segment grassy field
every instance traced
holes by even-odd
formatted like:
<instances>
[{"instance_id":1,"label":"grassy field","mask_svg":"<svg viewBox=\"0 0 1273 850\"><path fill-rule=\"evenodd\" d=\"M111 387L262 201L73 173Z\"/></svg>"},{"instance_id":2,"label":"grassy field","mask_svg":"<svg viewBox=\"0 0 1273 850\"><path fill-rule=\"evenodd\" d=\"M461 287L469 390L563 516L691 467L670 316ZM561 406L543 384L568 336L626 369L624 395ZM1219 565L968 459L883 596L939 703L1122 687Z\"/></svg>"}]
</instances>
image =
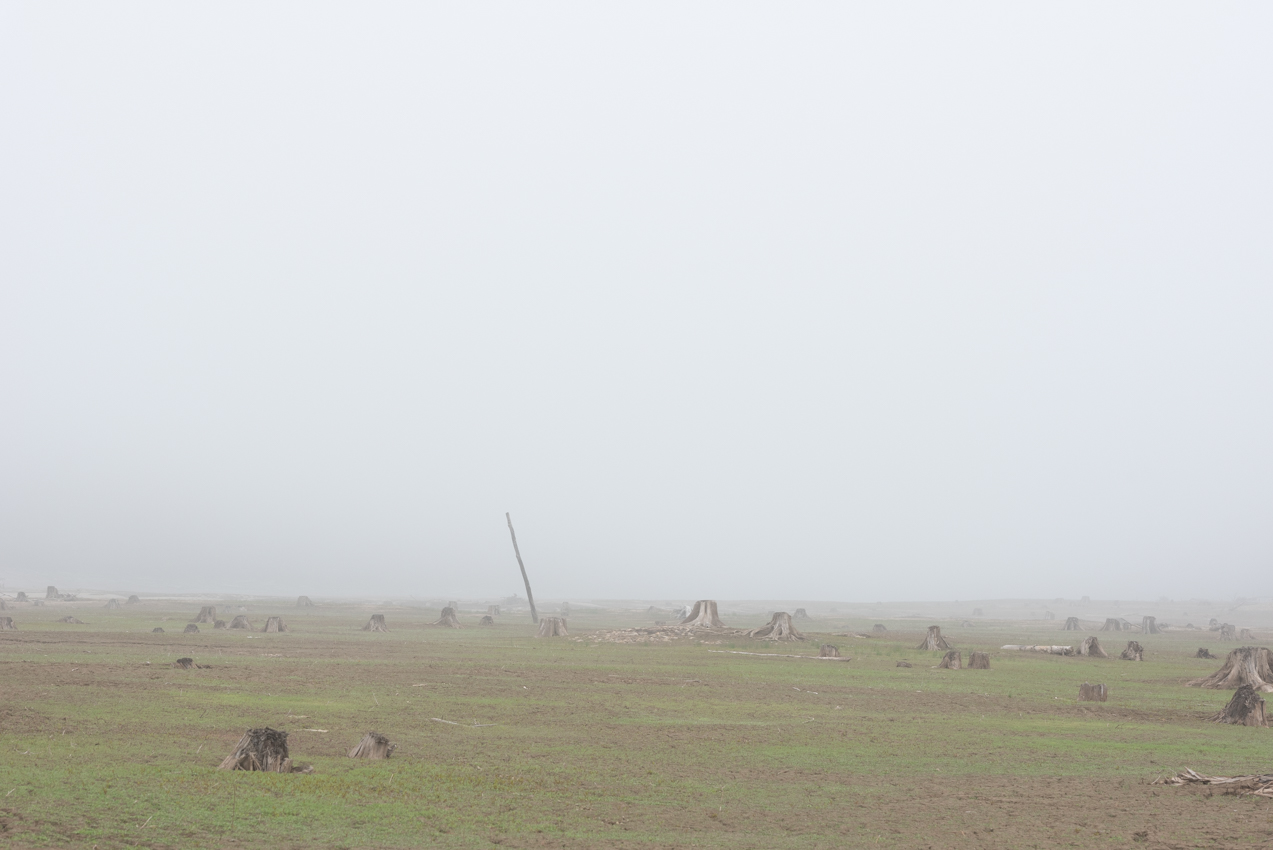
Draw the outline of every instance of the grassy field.
<instances>
[{"instance_id":1,"label":"grassy field","mask_svg":"<svg viewBox=\"0 0 1273 850\"><path fill-rule=\"evenodd\" d=\"M830 633L869 630L872 620L816 618L798 622L810 641L778 646L729 634L648 644L599 641L595 630L652 624L637 612L597 612L571 617L569 639L536 639L528 617L501 616L492 628L463 613L461 631L428 627L439 611L395 606L248 604L258 630L271 612L283 615L291 630L283 634L212 631L181 635L198 605L146 602L116 612L83 602L9 608L20 630L0 633L0 844L9 847L231 847L265 843L278 847L645 847L814 848L847 847L1273 847L1273 802L1148 784L1185 767L1225 774L1273 771L1269 731L1208 723L1231 694L1184 687L1221 664L1191 657L1200 644L1221 655L1229 648L1209 632L1100 636L1112 657L1134 636L1147 650L1144 663L1003 652L1004 643L1070 643L1056 621L938 621L958 649L991 651L989 671L933 669L941 654L916 651L927 621L884 620L890 632L867 639ZM315 767L309 776L216 771L245 729L263 724L287 731L293 759ZM387 734L399 747L387 762L352 761L344 754L369 729ZM727 654L729 650L814 654L822 641L838 644L850 663ZM1108 704L1076 703L1081 682L1105 682L1111 694ZM387 614L389 634L357 631L373 611ZM183 655L211 667L181 671L172 662ZM730 626L759 626L764 617L725 618ZM56 623L71 612L87 625Z\"/></svg>"}]
</instances>

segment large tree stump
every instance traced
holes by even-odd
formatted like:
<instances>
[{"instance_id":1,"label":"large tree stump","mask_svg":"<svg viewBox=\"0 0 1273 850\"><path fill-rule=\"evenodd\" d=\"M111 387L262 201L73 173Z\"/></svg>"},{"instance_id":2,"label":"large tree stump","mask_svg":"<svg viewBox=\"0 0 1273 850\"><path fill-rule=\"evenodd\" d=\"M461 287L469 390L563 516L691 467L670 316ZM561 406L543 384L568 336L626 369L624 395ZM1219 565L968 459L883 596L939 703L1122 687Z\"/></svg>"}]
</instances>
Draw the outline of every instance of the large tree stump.
<instances>
[{"instance_id":1,"label":"large tree stump","mask_svg":"<svg viewBox=\"0 0 1273 850\"><path fill-rule=\"evenodd\" d=\"M886 633L888 630L884 624L877 623L873 625L872 630L873 633Z\"/></svg>"},{"instance_id":2,"label":"large tree stump","mask_svg":"<svg viewBox=\"0 0 1273 850\"><path fill-rule=\"evenodd\" d=\"M1097 636L1090 636L1083 641L1076 653L1081 656L1087 656L1101 658L1108 658L1107 654L1100 645Z\"/></svg>"},{"instance_id":3,"label":"large tree stump","mask_svg":"<svg viewBox=\"0 0 1273 850\"><path fill-rule=\"evenodd\" d=\"M277 616L269 616L263 629L263 633L277 633L286 632L287 628L281 618Z\"/></svg>"},{"instance_id":4,"label":"large tree stump","mask_svg":"<svg viewBox=\"0 0 1273 850\"><path fill-rule=\"evenodd\" d=\"M839 658L841 655L837 646L830 644L824 644L820 646L819 657L828 658Z\"/></svg>"},{"instance_id":5,"label":"large tree stump","mask_svg":"<svg viewBox=\"0 0 1273 850\"><path fill-rule=\"evenodd\" d=\"M1161 632L1156 624L1156 618L1153 616L1144 616L1142 619L1141 633L1146 634L1160 634Z\"/></svg>"},{"instance_id":6,"label":"large tree stump","mask_svg":"<svg viewBox=\"0 0 1273 850\"><path fill-rule=\"evenodd\" d=\"M253 628L251 623L245 615L236 615L232 621L229 628L233 630L250 630Z\"/></svg>"},{"instance_id":7,"label":"large tree stump","mask_svg":"<svg viewBox=\"0 0 1273 850\"><path fill-rule=\"evenodd\" d=\"M240 770L288 773L293 771L287 744L287 733L265 727L247 730L232 753L218 767L222 770Z\"/></svg>"},{"instance_id":8,"label":"large tree stump","mask_svg":"<svg viewBox=\"0 0 1273 850\"><path fill-rule=\"evenodd\" d=\"M1100 631L1122 631L1123 629L1122 621L1117 618L1107 618L1104 624L1100 629Z\"/></svg>"},{"instance_id":9,"label":"large tree stump","mask_svg":"<svg viewBox=\"0 0 1273 850\"><path fill-rule=\"evenodd\" d=\"M568 636L565 619L552 617L541 618L540 627L536 637L547 637Z\"/></svg>"},{"instance_id":10,"label":"large tree stump","mask_svg":"<svg viewBox=\"0 0 1273 850\"><path fill-rule=\"evenodd\" d=\"M1108 690L1106 686L1099 683L1094 685L1084 682L1080 687L1078 701L1095 701L1106 702L1108 698Z\"/></svg>"},{"instance_id":11,"label":"large tree stump","mask_svg":"<svg viewBox=\"0 0 1273 850\"><path fill-rule=\"evenodd\" d=\"M1133 640L1128 642L1126 649L1120 655L1121 660L1138 661L1143 661L1143 648L1139 642Z\"/></svg>"},{"instance_id":12,"label":"large tree stump","mask_svg":"<svg viewBox=\"0 0 1273 850\"><path fill-rule=\"evenodd\" d=\"M1194 657L1201 659L1215 659L1216 657L1207 648L1199 647Z\"/></svg>"},{"instance_id":13,"label":"large tree stump","mask_svg":"<svg viewBox=\"0 0 1273 850\"><path fill-rule=\"evenodd\" d=\"M431 624L431 625L456 629L462 628L457 618L455 608L451 606L443 607L439 620Z\"/></svg>"},{"instance_id":14,"label":"large tree stump","mask_svg":"<svg viewBox=\"0 0 1273 850\"><path fill-rule=\"evenodd\" d=\"M0 630L16 630L16 626L12 617L6 616L0 618Z\"/></svg>"},{"instance_id":15,"label":"large tree stump","mask_svg":"<svg viewBox=\"0 0 1273 850\"><path fill-rule=\"evenodd\" d=\"M1237 641L1237 635L1236 628L1234 625L1225 623L1220 626L1220 639L1226 641Z\"/></svg>"},{"instance_id":16,"label":"large tree stump","mask_svg":"<svg viewBox=\"0 0 1273 850\"><path fill-rule=\"evenodd\" d=\"M486 626L493 626L495 623L494 618L489 614L481 617L479 621L479 625Z\"/></svg>"},{"instance_id":17,"label":"large tree stump","mask_svg":"<svg viewBox=\"0 0 1273 850\"><path fill-rule=\"evenodd\" d=\"M1273 692L1273 659L1269 649L1262 647L1240 647L1230 652L1220 670L1210 676L1188 682L1188 686L1215 689L1239 688L1244 685L1249 685L1261 692Z\"/></svg>"},{"instance_id":18,"label":"large tree stump","mask_svg":"<svg viewBox=\"0 0 1273 850\"><path fill-rule=\"evenodd\" d=\"M793 619L804 619L809 618L806 609L802 608L796 608L793 614Z\"/></svg>"},{"instance_id":19,"label":"large tree stump","mask_svg":"<svg viewBox=\"0 0 1273 850\"><path fill-rule=\"evenodd\" d=\"M138 595L130 595L126 601L125 605L139 604L141 601Z\"/></svg>"},{"instance_id":20,"label":"large tree stump","mask_svg":"<svg viewBox=\"0 0 1273 850\"><path fill-rule=\"evenodd\" d=\"M360 630L372 632L388 632L384 614L373 614L367 623Z\"/></svg>"},{"instance_id":21,"label":"large tree stump","mask_svg":"<svg viewBox=\"0 0 1273 850\"><path fill-rule=\"evenodd\" d=\"M213 606L203 606L197 616L192 622L195 623L204 623L211 624L215 622L216 618L216 608Z\"/></svg>"},{"instance_id":22,"label":"large tree stump","mask_svg":"<svg viewBox=\"0 0 1273 850\"><path fill-rule=\"evenodd\" d=\"M971 652L968 669L990 669L990 659L988 653L984 652Z\"/></svg>"},{"instance_id":23,"label":"large tree stump","mask_svg":"<svg viewBox=\"0 0 1273 850\"><path fill-rule=\"evenodd\" d=\"M1229 724L1258 727L1269 727L1265 712L1265 701L1251 685L1243 685L1237 689L1229 702L1223 710L1210 717L1210 721Z\"/></svg>"},{"instance_id":24,"label":"large tree stump","mask_svg":"<svg viewBox=\"0 0 1273 850\"><path fill-rule=\"evenodd\" d=\"M961 653L957 650L951 650L946 653L941 661L936 665L937 669L944 669L959 670L962 666L962 658Z\"/></svg>"},{"instance_id":25,"label":"large tree stump","mask_svg":"<svg viewBox=\"0 0 1273 850\"><path fill-rule=\"evenodd\" d=\"M350 758L387 759L396 748L396 745L390 743L388 737L373 731L366 733L362 740L347 753Z\"/></svg>"},{"instance_id":26,"label":"large tree stump","mask_svg":"<svg viewBox=\"0 0 1273 850\"><path fill-rule=\"evenodd\" d=\"M1082 631L1078 617L1067 617L1063 630L1070 631Z\"/></svg>"},{"instance_id":27,"label":"large tree stump","mask_svg":"<svg viewBox=\"0 0 1273 850\"><path fill-rule=\"evenodd\" d=\"M939 626L934 625L928 627L927 633L925 638L916 649L931 651L944 650L949 650L953 647L942 636Z\"/></svg>"},{"instance_id":28,"label":"large tree stump","mask_svg":"<svg viewBox=\"0 0 1273 850\"><path fill-rule=\"evenodd\" d=\"M191 623L185 626L183 633L188 634L198 634L200 631L198 625Z\"/></svg>"},{"instance_id":29,"label":"large tree stump","mask_svg":"<svg viewBox=\"0 0 1273 850\"><path fill-rule=\"evenodd\" d=\"M713 600L698 600L694 604L689 614L682 619L680 625L686 625L696 628L718 629L725 628L724 624L719 618L717 602Z\"/></svg>"},{"instance_id":30,"label":"large tree stump","mask_svg":"<svg viewBox=\"0 0 1273 850\"><path fill-rule=\"evenodd\" d=\"M796 629L789 614L785 612L775 612L768 624L762 627L750 630L746 633L748 637L760 639L777 640L805 640L804 636Z\"/></svg>"},{"instance_id":31,"label":"large tree stump","mask_svg":"<svg viewBox=\"0 0 1273 850\"><path fill-rule=\"evenodd\" d=\"M297 600L296 607L301 608L308 608L315 607L314 604L307 595L300 595Z\"/></svg>"}]
</instances>

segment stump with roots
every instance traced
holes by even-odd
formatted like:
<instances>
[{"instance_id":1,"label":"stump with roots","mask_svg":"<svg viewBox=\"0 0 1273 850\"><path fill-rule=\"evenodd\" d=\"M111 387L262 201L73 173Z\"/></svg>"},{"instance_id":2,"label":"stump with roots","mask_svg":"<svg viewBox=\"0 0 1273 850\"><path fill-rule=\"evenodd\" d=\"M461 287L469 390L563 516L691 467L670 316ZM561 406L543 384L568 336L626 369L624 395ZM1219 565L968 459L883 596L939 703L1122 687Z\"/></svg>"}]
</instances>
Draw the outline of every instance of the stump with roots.
<instances>
[{"instance_id":1,"label":"stump with roots","mask_svg":"<svg viewBox=\"0 0 1273 850\"><path fill-rule=\"evenodd\" d=\"M839 658L841 655L837 646L830 644L822 644L819 650L819 657L826 658Z\"/></svg>"},{"instance_id":2,"label":"stump with roots","mask_svg":"<svg viewBox=\"0 0 1273 850\"><path fill-rule=\"evenodd\" d=\"M236 615L230 624L229 628L232 630L252 630L252 625L245 615Z\"/></svg>"},{"instance_id":3,"label":"stump with roots","mask_svg":"<svg viewBox=\"0 0 1273 850\"><path fill-rule=\"evenodd\" d=\"M1265 701L1252 685L1243 685L1237 689L1229 702L1224 709L1209 718L1213 722L1265 728L1269 726L1265 712Z\"/></svg>"},{"instance_id":4,"label":"stump with roots","mask_svg":"<svg viewBox=\"0 0 1273 850\"><path fill-rule=\"evenodd\" d=\"M195 623L205 623L210 624L215 622L216 618L216 608L213 606L203 606L197 616L192 622Z\"/></svg>"},{"instance_id":5,"label":"stump with roots","mask_svg":"<svg viewBox=\"0 0 1273 850\"><path fill-rule=\"evenodd\" d=\"M118 599L113 598L108 600L105 607L109 610L118 609L122 607L122 605Z\"/></svg>"},{"instance_id":6,"label":"stump with roots","mask_svg":"<svg viewBox=\"0 0 1273 850\"><path fill-rule=\"evenodd\" d=\"M49 585L46 590L46 600L55 600L59 599L61 595L59 594L58 590L55 586Z\"/></svg>"},{"instance_id":7,"label":"stump with roots","mask_svg":"<svg viewBox=\"0 0 1273 850\"><path fill-rule=\"evenodd\" d=\"M156 628L152 629L152 633L157 633L155 634L163 633L166 631L161 627L154 627Z\"/></svg>"},{"instance_id":8,"label":"stump with roots","mask_svg":"<svg viewBox=\"0 0 1273 850\"><path fill-rule=\"evenodd\" d=\"M362 739L347 755L351 758L388 759L397 746L392 744L387 737L379 733L372 731L366 733Z\"/></svg>"},{"instance_id":9,"label":"stump with roots","mask_svg":"<svg viewBox=\"0 0 1273 850\"><path fill-rule=\"evenodd\" d=\"M775 612L767 625L747 631L747 636L752 638L774 640L805 640L804 636L794 626L791 615L785 612Z\"/></svg>"},{"instance_id":10,"label":"stump with roots","mask_svg":"<svg viewBox=\"0 0 1273 850\"><path fill-rule=\"evenodd\" d=\"M897 662L895 666L899 668L910 668L913 666L910 662L902 660Z\"/></svg>"},{"instance_id":11,"label":"stump with roots","mask_svg":"<svg viewBox=\"0 0 1273 850\"><path fill-rule=\"evenodd\" d=\"M219 769L291 773L293 769L287 746L287 733L265 727L247 730L237 745L233 753L220 764Z\"/></svg>"},{"instance_id":12,"label":"stump with roots","mask_svg":"<svg viewBox=\"0 0 1273 850\"><path fill-rule=\"evenodd\" d=\"M1152 616L1144 616L1142 620L1141 632L1144 634L1162 634L1156 623L1156 617Z\"/></svg>"},{"instance_id":13,"label":"stump with roots","mask_svg":"<svg viewBox=\"0 0 1273 850\"><path fill-rule=\"evenodd\" d=\"M1071 631L1082 631L1078 617L1068 617L1062 630Z\"/></svg>"},{"instance_id":14,"label":"stump with roots","mask_svg":"<svg viewBox=\"0 0 1273 850\"><path fill-rule=\"evenodd\" d=\"M1078 701L1095 701L1106 702L1108 698L1108 690L1105 685L1099 683L1094 685L1084 682L1080 687Z\"/></svg>"},{"instance_id":15,"label":"stump with roots","mask_svg":"<svg viewBox=\"0 0 1273 850\"><path fill-rule=\"evenodd\" d=\"M388 632L384 614L373 614L361 630L372 632Z\"/></svg>"},{"instance_id":16,"label":"stump with roots","mask_svg":"<svg viewBox=\"0 0 1273 850\"><path fill-rule=\"evenodd\" d=\"M972 652L970 656L968 669L990 669L990 659L988 653L984 652Z\"/></svg>"},{"instance_id":17,"label":"stump with roots","mask_svg":"<svg viewBox=\"0 0 1273 850\"><path fill-rule=\"evenodd\" d=\"M1239 640L1254 640L1253 634L1250 629L1244 628L1240 630L1238 637Z\"/></svg>"},{"instance_id":18,"label":"stump with roots","mask_svg":"<svg viewBox=\"0 0 1273 850\"><path fill-rule=\"evenodd\" d=\"M481 617L479 621L479 625L486 626L493 626L495 623L494 618L489 614Z\"/></svg>"},{"instance_id":19,"label":"stump with roots","mask_svg":"<svg viewBox=\"0 0 1273 850\"><path fill-rule=\"evenodd\" d=\"M1265 647L1240 647L1230 652L1220 670L1210 676L1188 682L1188 686L1215 689L1235 689L1248 684L1260 692L1273 692L1273 654Z\"/></svg>"},{"instance_id":20,"label":"stump with roots","mask_svg":"<svg viewBox=\"0 0 1273 850\"><path fill-rule=\"evenodd\" d=\"M487 615L492 617L500 615L499 605L488 605Z\"/></svg>"},{"instance_id":21,"label":"stump with roots","mask_svg":"<svg viewBox=\"0 0 1273 850\"><path fill-rule=\"evenodd\" d=\"M455 608L451 606L443 607L439 620L431 624L431 625L456 629L462 628L456 615Z\"/></svg>"},{"instance_id":22,"label":"stump with roots","mask_svg":"<svg viewBox=\"0 0 1273 850\"><path fill-rule=\"evenodd\" d=\"M286 632L287 628L281 618L277 616L269 616L263 629L263 633L277 633Z\"/></svg>"},{"instance_id":23,"label":"stump with roots","mask_svg":"<svg viewBox=\"0 0 1273 850\"><path fill-rule=\"evenodd\" d=\"M686 625L696 628L721 629L725 627L719 616L717 602L713 600L698 600L694 604L690 612L681 620L680 625Z\"/></svg>"},{"instance_id":24,"label":"stump with roots","mask_svg":"<svg viewBox=\"0 0 1273 850\"><path fill-rule=\"evenodd\" d=\"M296 607L301 608L306 608L315 607L314 604L309 597L305 595L300 595L297 600Z\"/></svg>"},{"instance_id":25,"label":"stump with roots","mask_svg":"<svg viewBox=\"0 0 1273 850\"><path fill-rule=\"evenodd\" d=\"M126 601L126 605L139 604L141 601L139 596L135 595L130 595Z\"/></svg>"},{"instance_id":26,"label":"stump with roots","mask_svg":"<svg viewBox=\"0 0 1273 850\"><path fill-rule=\"evenodd\" d=\"M1143 661L1143 654L1144 650L1142 646L1139 642L1133 640L1128 642L1127 646L1120 655L1121 660L1138 661Z\"/></svg>"},{"instance_id":27,"label":"stump with roots","mask_svg":"<svg viewBox=\"0 0 1273 850\"><path fill-rule=\"evenodd\" d=\"M6 616L0 618L0 630L16 630L16 625L15 625L12 617Z\"/></svg>"},{"instance_id":28,"label":"stump with roots","mask_svg":"<svg viewBox=\"0 0 1273 850\"><path fill-rule=\"evenodd\" d=\"M937 666L937 669L944 669L959 670L962 666L962 658L961 653L957 650L950 650L944 656Z\"/></svg>"},{"instance_id":29,"label":"stump with roots","mask_svg":"<svg viewBox=\"0 0 1273 850\"><path fill-rule=\"evenodd\" d=\"M807 619L808 615L806 609L802 608L797 608L792 615L794 619Z\"/></svg>"},{"instance_id":30,"label":"stump with roots","mask_svg":"<svg viewBox=\"0 0 1273 850\"><path fill-rule=\"evenodd\" d=\"M873 625L872 630L873 633L886 633L888 630L884 624L877 623Z\"/></svg>"},{"instance_id":31,"label":"stump with roots","mask_svg":"<svg viewBox=\"0 0 1273 850\"><path fill-rule=\"evenodd\" d=\"M568 636L566 624L566 620L562 618L552 617L542 618L536 637L551 637Z\"/></svg>"},{"instance_id":32,"label":"stump with roots","mask_svg":"<svg viewBox=\"0 0 1273 850\"><path fill-rule=\"evenodd\" d=\"M1200 647L1195 654L1195 658L1204 659L1214 659L1217 657L1211 653L1208 648Z\"/></svg>"},{"instance_id":33,"label":"stump with roots","mask_svg":"<svg viewBox=\"0 0 1273 850\"><path fill-rule=\"evenodd\" d=\"M58 620L57 622L69 624L85 624L84 622L73 616L68 616Z\"/></svg>"},{"instance_id":34,"label":"stump with roots","mask_svg":"<svg viewBox=\"0 0 1273 850\"><path fill-rule=\"evenodd\" d=\"M183 633L188 634L198 634L200 631L198 625L191 623L185 626Z\"/></svg>"},{"instance_id":35,"label":"stump with roots","mask_svg":"<svg viewBox=\"0 0 1273 850\"><path fill-rule=\"evenodd\" d=\"M174 666L178 668L188 670L195 667L195 663L193 659L188 657L184 657L176 660Z\"/></svg>"},{"instance_id":36,"label":"stump with roots","mask_svg":"<svg viewBox=\"0 0 1273 850\"><path fill-rule=\"evenodd\" d=\"M951 645L943 637L939 626L934 625L928 627L927 633L925 638L916 649L931 651L944 650L948 650L952 649Z\"/></svg>"},{"instance_id":37,"label":"stump with roots","mask_svg":"<svg viewBox=\"0 0 1273 850\"><path fill-rule=\"evenodd\" d=\"M217 619L214 624L214 630L224 630L228 629L228 624L223 620Z\"/></svg>"},{"instance_id":38,"label":"stump with roots","mask_svg":"<svg viewBox=\"0 0 1273 850\"><path fill-rule=\"evenodd\" d=\"M17 593L15 601L20 602L25 602L29 601L28 597L26 593L21 591Z\"/></svg>"},{"instance_id":39,"label":"stump with roots","mask_svg":"<svg viewBox=\"0 0 1273 850\"><path fill-rule=\"evenodd\" d=\"M1100 645L1097 636L1090 636L1083 641L1077 652L1078 655L1100 658L1108 658L1107 654Z\"/></svg>"},{"instance_id":40,"label":"stump with roots","mask_svg":"<svg viewBox=\"0 0 1273 850\"><path fill-rule=\"evenodd\" d=\"M1221 624L1220 631L1220 639L1227 641L1237 641L1237 635L1236 628L1233 624Z\"/></svg>"},{"instance_id":41,"label":"stump with roots","mask_svg":"<svg viewBox=\"0 0 1273 850\"><path fill-rule=\"evenodd\" d=\"M1117 618L1107 618L1104 624L1100 627L1099 631L1122 631L1123 629L1122 621Z\"/></svg>"}]
</instances>

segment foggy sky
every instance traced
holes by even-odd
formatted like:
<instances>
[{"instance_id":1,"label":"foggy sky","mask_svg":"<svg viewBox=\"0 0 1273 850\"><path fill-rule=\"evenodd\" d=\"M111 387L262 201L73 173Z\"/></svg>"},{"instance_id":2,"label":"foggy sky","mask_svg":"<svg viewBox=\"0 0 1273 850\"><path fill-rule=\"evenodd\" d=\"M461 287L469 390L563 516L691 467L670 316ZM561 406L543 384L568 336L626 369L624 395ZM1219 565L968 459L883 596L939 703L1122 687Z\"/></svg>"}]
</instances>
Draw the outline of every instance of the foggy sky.
<instances>
[{"instance_id":1,"label":"foggy sky","mask_svg":"<svg viewBox=\"0 0 1273 850\"><path fill-rule=\"evenodd\" d=\"M1269 4L316 4L7 4L0 6L0 572L4 586L327 594L493 596L522 591L503 516L510 510L537 595L549 597L914 599L1267 595L1273 558L1273 157Z\"/></svg>"}]
</instances>

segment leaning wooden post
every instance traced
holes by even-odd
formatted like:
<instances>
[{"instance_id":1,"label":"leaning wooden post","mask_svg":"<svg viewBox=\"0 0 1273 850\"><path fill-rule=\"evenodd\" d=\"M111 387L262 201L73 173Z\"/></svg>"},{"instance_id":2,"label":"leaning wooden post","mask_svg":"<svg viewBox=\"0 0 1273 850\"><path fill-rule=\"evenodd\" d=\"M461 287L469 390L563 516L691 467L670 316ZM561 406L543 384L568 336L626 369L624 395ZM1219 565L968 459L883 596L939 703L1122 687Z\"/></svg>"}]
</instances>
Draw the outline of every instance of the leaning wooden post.
<instances>
[{"instance_id":1,"label":"leaning wooden post","mask_svg":"<svg viewBox=\"0 0 1273 850\"><path fill-rule=\"evenodd\" d=\"M533 622L537 625L539 622L528 577L518 548L514 529L511 520L510 514L506 512L506 517L515 552L519 565L526 589Z\"/></svg>"}]
</instances>

